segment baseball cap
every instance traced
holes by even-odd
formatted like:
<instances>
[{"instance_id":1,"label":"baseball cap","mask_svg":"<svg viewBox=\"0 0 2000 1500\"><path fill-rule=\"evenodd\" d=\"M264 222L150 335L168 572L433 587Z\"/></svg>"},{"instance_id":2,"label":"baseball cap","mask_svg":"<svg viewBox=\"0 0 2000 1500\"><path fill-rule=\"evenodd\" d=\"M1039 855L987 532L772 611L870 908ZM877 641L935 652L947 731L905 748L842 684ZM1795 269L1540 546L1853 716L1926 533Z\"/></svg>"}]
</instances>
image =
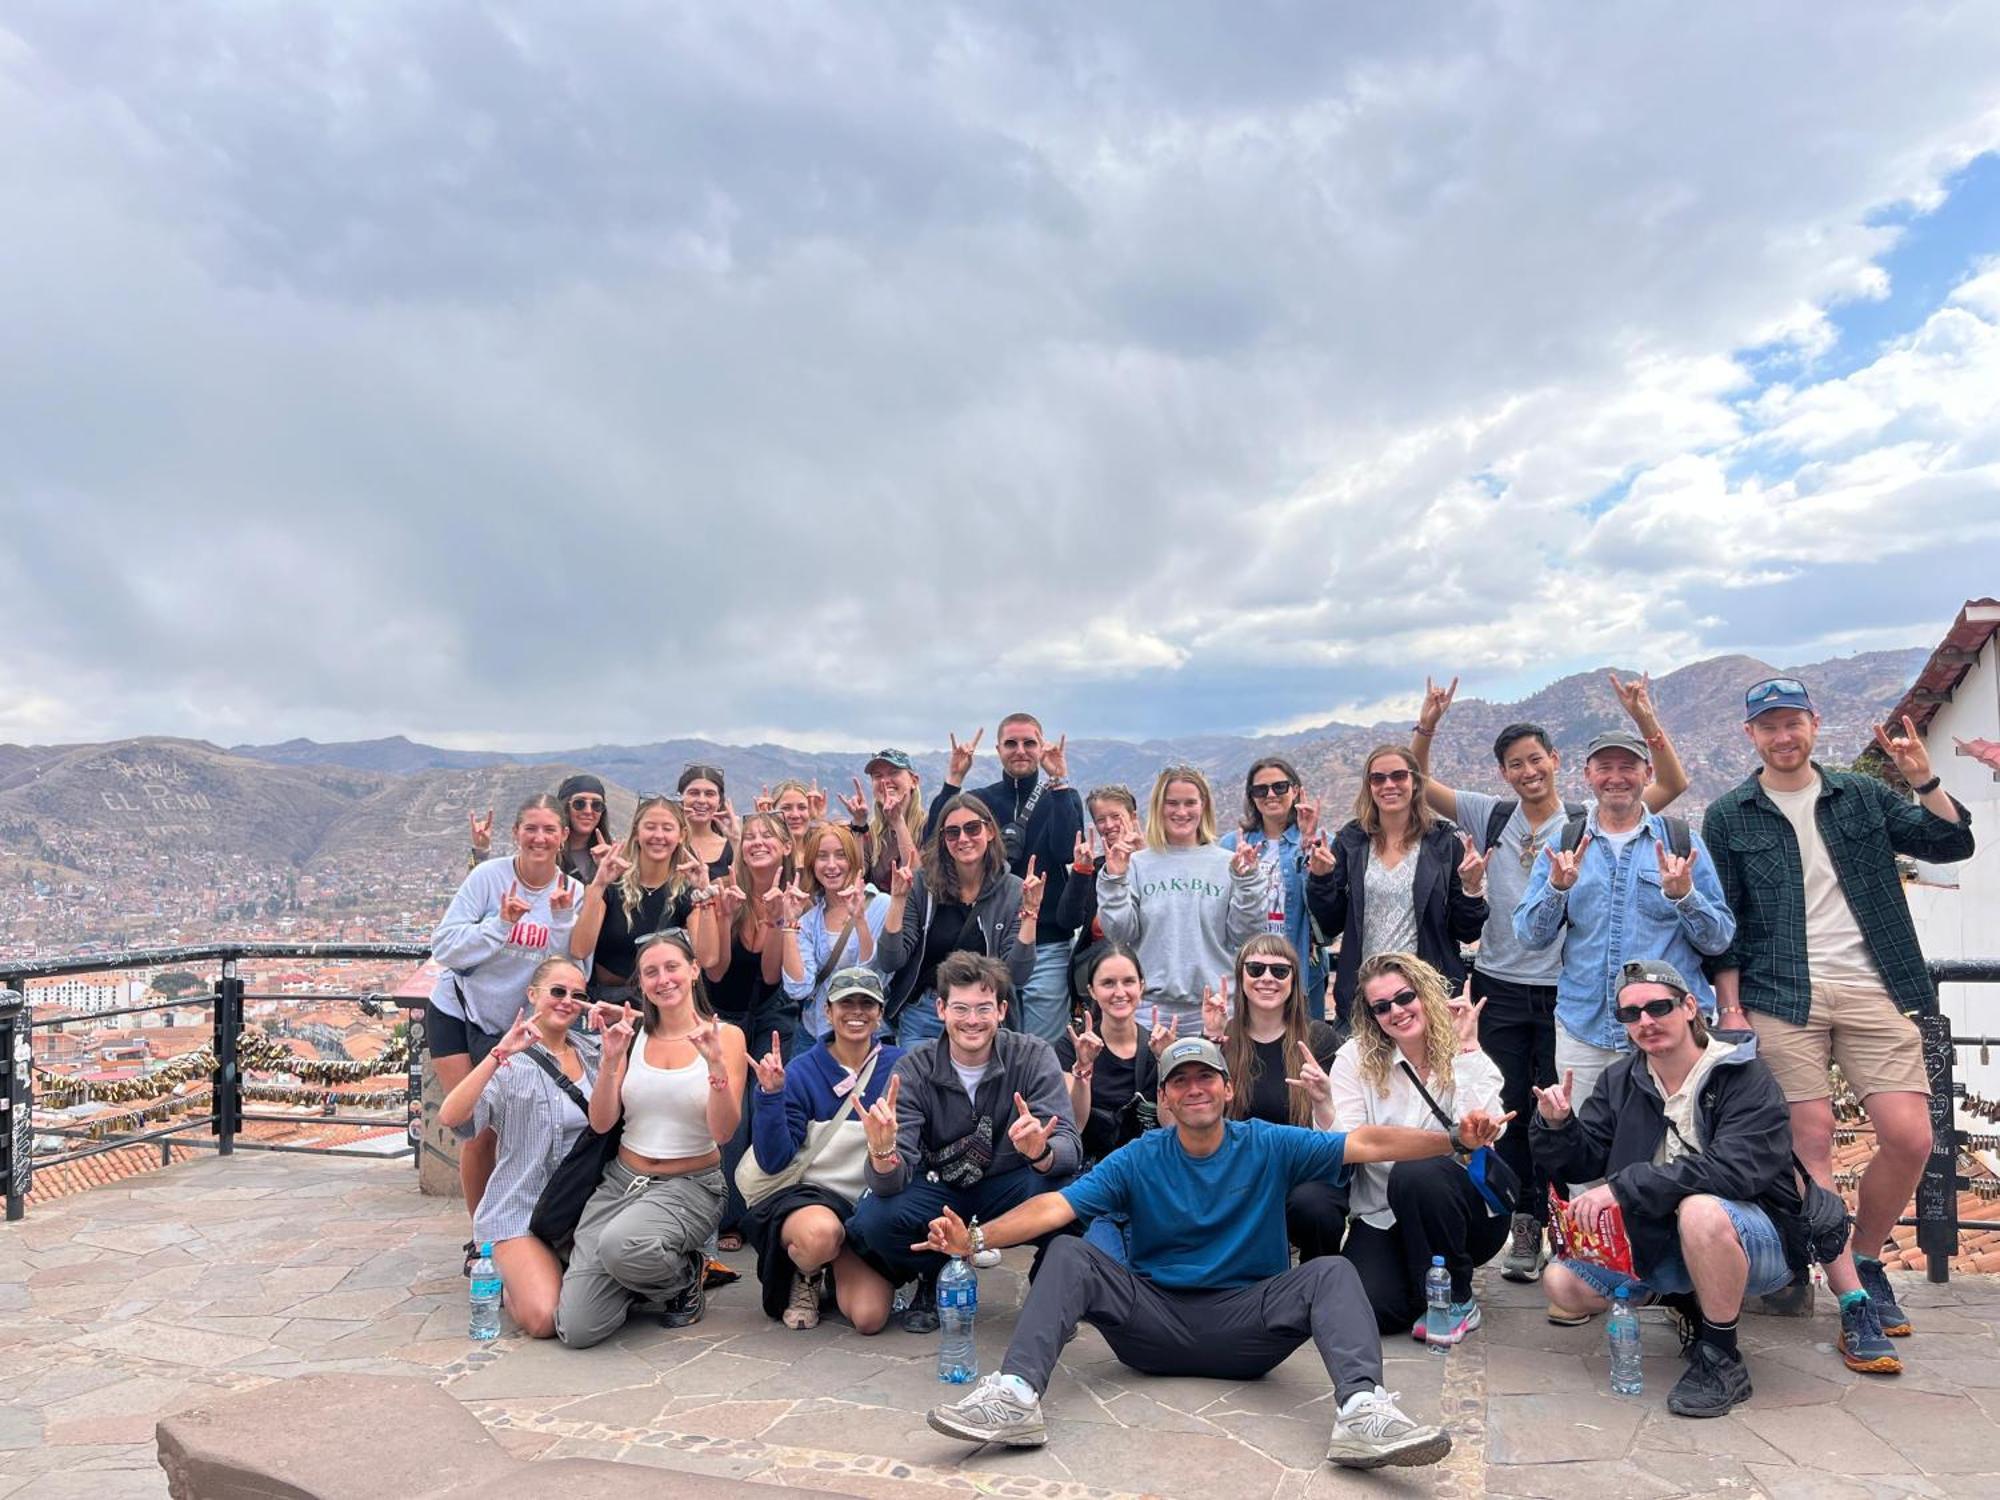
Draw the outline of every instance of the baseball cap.
<instances>
[{"instance_id":1,"label":"baseball cap","mask_svg":"<svg viewBox=\"0 0 2000 1500\"><path fill-rule=\"evenodd\" d=\"M1637 983L1653 983L1672 988L1684 997L1691 992L1689 984L1674 965L1661 959L1639 959L1627 961L1620 968L1620 988Z\"/></svg>"},{"instance_id":2,"label":"baseball cap","mask_svg":"<svg viewBox=\"0 0 2000 1500\"><path fill-rule=\"evenodd\" d=\"M828 1002L852 995L864 995L881 1004L884 1000L884 987L882 977L876 970L865 966L849 966L835 972L829 981Z\"/></svg>"},{"instance_id":3,"label":"baseball cap","mask_svg":"<svg viewBox=\"0 0 2000 1500\"><path fill-rule=\"evenodd\" d=\"M912 760L907 753L897 749L885 748L874 755L864 767L864 774L874 774L881 767L908 772L913 770Z\"/></svg>"},{"instance_id":4,"label":"baseball cap","mask_svg":"<svg viewBox=\"0 0 2000 1500\"><path fill-rule=\"evenodd\" d=\"M1613 748L1626 750L1642 761L1651 763L1652 751L1643 738L1630 730L1614 728L1601 732L1592 738L1586 752L1585 761L1602 750Z\"/></svg>"},{"instance_id":5,"label":"baseball cap","mask_svg":"<svg viewBox=\"0 0 2000 1500\"><path fill-rule=\"evenodd\" d=\"M1226 1077L1229 1073L1228 1065L1219 1046L1204 1037L1187 1037L1173 1042L1160 1057L1158 1066L1160 1079L1165 1082L1182 1064L1201 1063Z\"/></svg>"},{"instance_id":6,"label":"baseball cap","mask_svg":"<svg viewBox=\"0 0 2000 1500\"><path fill-rule=\"evenodd\" d=\"M1766 712L1775 709L1799 709L1811 714L1815 711L1806 688L1797 678L1775 677L1759 682L1747 690L1745 696L1745 719L1746 723Z\"/></svg>"}]
</instances>

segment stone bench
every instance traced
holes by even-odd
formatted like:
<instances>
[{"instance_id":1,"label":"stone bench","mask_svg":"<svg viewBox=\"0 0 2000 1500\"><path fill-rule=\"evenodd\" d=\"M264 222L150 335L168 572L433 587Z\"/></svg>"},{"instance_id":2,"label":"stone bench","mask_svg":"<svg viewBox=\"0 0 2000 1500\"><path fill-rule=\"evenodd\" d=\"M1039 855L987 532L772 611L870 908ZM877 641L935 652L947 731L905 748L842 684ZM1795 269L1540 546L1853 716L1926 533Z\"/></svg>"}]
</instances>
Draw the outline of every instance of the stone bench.
<instances>
[{"instance_id":1,"label":"stone bench","mask_svg":"<svg viewBox=\"0 0 2000 1500\"><path fill-rule=\"evenodd\" d=\"M740 1497L768 1486L647 1466L578 1458L525 1461L506 1454L460 1403L433 1384L416 1379L334 1374L285 1379L246 1393L224 1396L159 1421L156 1429L158 1453L174 1500L428 1500L478 1496L485 1500L657 1500L664 1487L685 1498Z\"/></svg>"}]
</instances>

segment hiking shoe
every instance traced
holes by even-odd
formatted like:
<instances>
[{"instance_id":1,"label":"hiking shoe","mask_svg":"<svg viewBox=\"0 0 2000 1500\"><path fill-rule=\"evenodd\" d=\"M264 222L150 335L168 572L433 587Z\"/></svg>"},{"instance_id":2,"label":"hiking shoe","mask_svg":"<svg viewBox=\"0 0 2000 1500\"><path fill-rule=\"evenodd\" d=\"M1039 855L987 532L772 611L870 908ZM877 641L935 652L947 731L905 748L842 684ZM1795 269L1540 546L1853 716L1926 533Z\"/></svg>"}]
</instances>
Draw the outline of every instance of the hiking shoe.
<instances>
[{"instance_id":1,"label":"hiking shoe","mask_svg":"<svg viewBox=\"0 0 2000 1500\"><path fill-rule=\"evenodd\" d=\"M1438 1462L1450 1451L1451 1439L1440 1427L1419 1426L1396 1407L1397 1395L1377 1386L1354 1393L1338 1410L1327 1454L1328 1461L1343 1468L1370 1469L1388 1466L1420 1466Z\"/></svg>"},{"instance_id":2,"label":"hiking shoe","mask_svg":"<svg viewBox=\"0 0 2000 1500\"><path fill-rule=\"evenodd\" d=\"M1878 1308L1871 1297L1863 1297L1840 1307L1841 1331L1837 1341L1837 1347L1845 1364L1856 1372L1875 1374L1900 1374L1902 1366L1882 1326Z\"/></svg>"},{"instance_id":3,"label":"hiking shoe","mask_svg":"<svg viewBox=\"0 0 2000 1500\"><path fill-rule=\"evenodd\" d=\"M705 1312L705 1274L708 1268L708 1261L704 1252L696 1251L689 1256L690 1268L689 1280L683 1290L670 1299L661 1315L662 1324L668 1328L680 1328L689 1326L699 1321Z\"/></svg>"},{"instance_id":4,"label":"hiking shoe","mask_svg":"<svg viewBox=\"0 0 2000 1500\"><path fill-rule=\"evenodd\" d=\"M1024 1401L1021 1393L1026 1386L1016 1378L996 1373L986 1376L962 1400L933 1408L927 1415L927 1424L935 1431L973 1443L996 1443L1026 1447L1041 1446L1046 1442L1047 1432L1039 1400L1031 1391Z\"/></svg>"},{"instance_id":5,"label":"hiking shoe","mask_svg":"<svg viewBox=\"0 0 2000 1500\"><path fill-rule=\"evenodd\" d=\"M820 1318L820 1294L816 1278L809 1278L795 1274L787 1307L782 1314L782 1321L785 1327L797 1330L809 1329L816 1326Z\"/></svg>"},{"instance_id":6,"label":"hiking shoe","mask_svg":"<svg viewBox=\"0 0 2000 1500\"><path fill-rule=\"evenodd\" d=\"M1528 1214L1517 1213L1512 1216L1509 1247L1502 1262L1502 1277L1509 1282L1532 1283L1540 1279L1547 1257L1544 1245L1544 1232L1541 1223Z\"/></svg>"},{"instance_id":7,"label":"hiking shoe","mask_svg":"<svg viewBox=\"0 0 2000 1500\"><path fill-rule=\"evenodd\" d=\"M1668 1409L1676 1415L1697 1418L1719 1417L1752 1395L1752 1383L1745 1363L1739 1353L1727 1353L1706 1342L1697 1340L1688 1351L1688 1368L1668 1396Z\"/></svg>"},{"instance_id":8,"label":"hiking shoe","mask_svg":"<svg viewBox=\"0 0 2000 1500\"><path fill-rule=\"evenodd\" d=\"M1448 1331L1435 1339L1429 1337L1426 1321L1419 1321L1412 1327L1412 1336L1416 1341L1446 1345L1454 1345L1480 1326L1481 1318L1480 1309L1476 1299L1468 1299L1465 1303L1451 1303L1448 1310Z\"/></svg>"},{"instance_id":9,"label":"hiking shoe","mask_svg":"<svg viewBox=\"0 0 2000 1500\"><path fill-rule=\"evenodd\" d=\"M910 1301L901 1314L901 1326L907 1333L926 1334L938 1331L940 1323L936 1307L936 1278L933 1273L920 1276L914 1287Z\"/></svg>"},{"instance_id":10,"label":"hiking shoe","mask_svg":"<svg viewBox=\"0 0 2000 1500\"><path fill-rule=\"evenodd\" d=\"M1867 1293L1879 1319L1882 1333L1889 1337L1905 1337L1912 1333L1912 1325L1908 1316L1898 1303L1881 1261L1856 1255L1854 1259L1863 1290Z\"/></svg>"}]
</instances>

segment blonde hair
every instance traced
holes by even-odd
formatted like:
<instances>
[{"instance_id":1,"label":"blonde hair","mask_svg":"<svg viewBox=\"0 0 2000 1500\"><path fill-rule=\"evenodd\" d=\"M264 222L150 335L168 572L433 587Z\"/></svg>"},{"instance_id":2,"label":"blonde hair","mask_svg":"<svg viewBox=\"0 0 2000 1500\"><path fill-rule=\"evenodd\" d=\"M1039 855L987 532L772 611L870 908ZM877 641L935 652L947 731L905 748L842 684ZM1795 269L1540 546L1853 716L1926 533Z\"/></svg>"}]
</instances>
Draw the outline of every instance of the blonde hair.
<instances>
[{"instance_id":1,"label":"blonde hair","mask_svg":"<svg viewBox=\"0 0 2000 1500\"><path fill-rule=\"evenodd\" d=\"M898 816L908 836L909 847L916 850L922 846L925 818L921 793L921 779L914 770L900 773L910 776L911 784ZM878 851L897 849L898 843L878 800L872 806L866 829L868 848Z\"/></svg>"},{"instance_id":2,"label":"blonde hair","mask_svg":"<svg viewBox=\"0 0 2000 1500\"><path fill-rule=\"evenodd\" d=\"M766 922L764 896L756 887L756 881L743 856L743 845L752 826L761 825L768 829L781 849L781 859L773 887L784 884L792 877L792 840L788 828L774 813L753 813L742 819L735 845L735 854L730 872L746 898L738 923L739 935Z\"/></svg>"},{"instance_id":3,"label":"blonde hair","mask_svg":"<svg viewBox=\"0 0 2000 1500\"><path fill-rule=\"evenodd\" d=\"M1385 755L1395 755L1411 773L1410 820L1403 848L1415 848L1437 823L1437 817L1428 804L1426 796L1428 778L1411 751L1403 744L1385 743L1372 750L1363 762L1361 784L1353 808L1353 817L1368 836L1371 846L1380 850L1385 845L1379 810L1372 795L1368 775L1375 761Z\"/></svg>"},{"instance_id":4,"label":"blonde hair","mask_svg":"<svg viewBox=\"0 0 2000 1500\"><path fill-rule=\"evenodd\" d=\"M1450 987L1442 974L1426 961L1408 952L1381 953L1365 960L1358 971L1350 1020L1361 1077L1381 1099L1387 1097L1389 1079L1400 1053L1397 1045L1384 1031L1365 999L1365 986L1373 979L1391 973L1404 978L1417 995L1425 1024L1423 1070L1434 1095L1453 1088L1453 1059L1459 1047L1449 1008Z\"/></svg>"},{"instance_id":5,"label":"blonde hair","mask_svg":"<svg viewBox=\"0 0 2000 1500\"><path fill-rule=\"evenodd\" d=\"M1305 997L1303 967L1292 944L1281 935L1266 933L1250 937L1239 950L1234 966L1234 992L1235 1008L1226 1028L1223 1051L1235 1089L1229 1108L1231 1118L1247 1118L1254 1083L1262 1070L1255 1043L1249 1035L1244 984L1244 961L1253 958L1278 959L1292 964L1291 984L1283 1008L1282 1067L1289 1067L1309 1035L1309 1015ZM1288 1089L1290 1124L1307 1125L1313 1121L1313 1101L1304 1089Z\"/></svg>"},{"instance_id":6,"label":"blonde hair","mask_svg":"<svg viewBox=\"0 0 2000 1500\"><path fill-rule=\"evenodd\" d=\"M1216 837L1216 827L1213 792L1207 779L1199 769L1188 765L1169 766L1160 772L1150 797L1145 834L1146 848L1158 851L1169 846L1163 810L1167 786L1174 782L1184 782L1196 787L1200 795L1202 810L1196 841L1200 845L1214 844Z\"/></svg>"},{"instance_id":7,"label":"blonde hair","mask_svg":"<svg viewBox=\"0 0 2000 1500\"><path fill-rule=\"evenodd\" d=\"M641 799L636 806L622 853L628 862L628 869L619 877L618 888L628 924L636 915L647 894L640 880L640 854L638 844L638 831L641 820L651 812L664 809L670 813L678 830L676 854L669 859L669 871L664 886L669 909L688 883L680 868L680 856L689 850L689 823L678 802L664 795L653 795Z\"/></svg>"}]
</instances>

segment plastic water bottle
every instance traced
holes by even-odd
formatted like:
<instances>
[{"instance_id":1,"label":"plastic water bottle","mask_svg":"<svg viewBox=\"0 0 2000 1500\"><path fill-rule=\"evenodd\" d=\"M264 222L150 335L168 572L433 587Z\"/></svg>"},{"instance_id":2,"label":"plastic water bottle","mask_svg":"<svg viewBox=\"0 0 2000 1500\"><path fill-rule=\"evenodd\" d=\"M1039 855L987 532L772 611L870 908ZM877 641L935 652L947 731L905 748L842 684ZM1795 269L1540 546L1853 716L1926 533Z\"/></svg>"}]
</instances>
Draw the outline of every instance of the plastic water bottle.
<instances>
[{"instance_id":1,"label":"plastic water bottle","mask_svg":"<svg viewBox=\"0 0 2000 1500\"><path fill-rule=\"evenodd\" d=\"M1607 1324L1612 1389L1618 1395L1637 1396L1643 1393L1643 1369L1640 1324L1622 1290L1615 1299Z\"/></svg>"},{"instance_id":2,"label":"plastic water bottle","mask_svg":"<svg viewBox=\"0 0 2000 1500\"><path fill-rule=\"evenodd\" d=\"M977 1307L977 1276L964 1259L954 1256L939 1277L936 1286L936 1305L940 1326L938 1377L941 1382L960 1384L972 1381L977 1375L977 1357L974 1333Z\"/></svg>"},{"instance_id":3,"label":"plastic water bottle","mask_svg":"<svg viewBox=\"0 0 2000 1500\"><path fill-rule=\"evenodd\" d=\"M1433 1256L1431 1266L1425 1277L1426 1310L1425 1321L1426 1345L1431 1351L1441 1355L1448 1354L1452 1339L1451 1296L1451 1281L1442 1256Z\"/></svg>"},{"instance_id":4,"label":"plastic water bottle","mask_svg":"<svg viewBox=\"0 0 2000 1500\"><path fill-rule=\"evenodd\" d=\"M483 1243L470 1269L470 1313L469 1336L476 1341L490 1341L498 1337L501 1322L502 1280L491 1258L491 1243Z\"/></svg>"}]
</instances>

